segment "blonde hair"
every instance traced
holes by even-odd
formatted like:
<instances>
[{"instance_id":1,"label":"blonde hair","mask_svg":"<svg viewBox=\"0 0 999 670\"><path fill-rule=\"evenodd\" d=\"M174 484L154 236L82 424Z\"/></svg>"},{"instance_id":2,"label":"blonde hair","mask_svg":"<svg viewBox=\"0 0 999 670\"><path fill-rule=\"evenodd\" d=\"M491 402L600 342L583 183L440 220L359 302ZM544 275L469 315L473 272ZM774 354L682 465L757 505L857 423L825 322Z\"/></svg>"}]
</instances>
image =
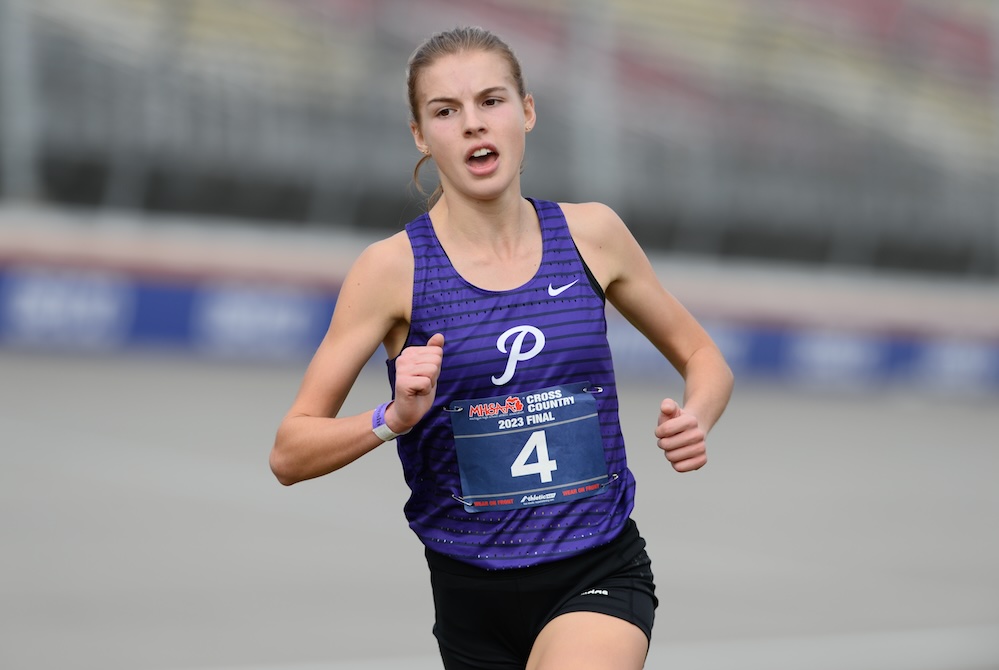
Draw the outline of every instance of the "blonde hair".
<instances>
[{"instance_id":1,"label":"blonde hair","mask_svg":"<svg viewBox=\"0 0 999 670\"><path fill-rule=\"evenodd\" d=\"M454 29L434 34L416 49L409 59L407 66L407 91L412 123L420 124L417 90L420 74L442 57L454 55L470 51L479 51L498 54L506 60L510 68L511 74L521 98L526 98L527 92L520 62L510 47L499 37L487 30L477 27L459 27ZM426 195L419 180L419 174L422 167L431 157L425 154L414 167L413 180L420 193ZM440 197L444 191L439 183L428 199L428 207L432 206Z\"/></svg>"}]
</instances>

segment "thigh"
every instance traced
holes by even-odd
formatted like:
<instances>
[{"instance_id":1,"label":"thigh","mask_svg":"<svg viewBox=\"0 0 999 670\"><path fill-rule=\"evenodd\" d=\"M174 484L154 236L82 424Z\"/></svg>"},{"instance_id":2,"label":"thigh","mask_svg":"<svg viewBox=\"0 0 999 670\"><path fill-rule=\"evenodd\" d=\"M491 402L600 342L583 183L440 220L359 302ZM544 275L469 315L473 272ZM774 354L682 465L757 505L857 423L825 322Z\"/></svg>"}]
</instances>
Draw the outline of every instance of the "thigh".
<instances>
[{"instance_id":1,"label":"thigh","mask_svg":"<svg viewBox=\"0 0 999 670\"><path fill-rule=\"evenodd\" d=\"M526 621L522 617L515 580L508 579L503 576L486 578L437 570L430 572L435 611L434 633L446 670L523 670L533 639Z\"/></svg>"},{"instance_id":2,"label":"thigh","mask_svg":"<svg viewBox=\"0 0 999 670\"><path fill-rule=\"evenodd\" d=\"M619 538L606 545L581 555L531 568L491 572L461 564L428 550L436 617L434 630L447 670L489 670L524 669L526 661L538 652L561 654L563 644L573 645L577 631L583 639L580 644L603 649L609 648L597 634L609 629L614 643L631 638L631 629L640 632L634 650L645 658L657 603L650 561L645 551L645 544L633 522L629 523Z\"/></svg>"},{"instance_id":3,"label":"thigh","mask_svg":"<svg viewBox=\"0 0 999 670\"><path fill-rule=\"evenodd\" d=\"M527 665L527 670L575 670L580 667L592 670L640 670L643 666L648 652L649 640L639 627L622 619L601 613L577 611L563 614L550 621L537 637Z\"/></svg>"},{"instance_id":4,"label":"thigh","mask_svg":"<svg viewBox=\"0 0 999 670\"><path fill-rule=\"evenodd\" d=\"M629 542L622 553L616 553L595 564L572 595L564 599L554 611L537 637L527 665L528 670L557 670L583 667L596 670L637 670L643 667L648 651L657 603L650 559L644 549L644 542Z\"/></svg>"},{"instance_id":5,"label":"thigh","mask_svg":"<svg viewBox=\"0 0 999 670\"><path fill-rule=\"evenodd\" d=\"M591 570L581 575L575 589L566 595L549 614L544 624L569 613L590 612L622 620L640 629L648 641L651 637L658 600L655 594L655 584L650 559L642 543L632 544L624 554L616 553L593 565Z\"/></svg>"}]
</instances>

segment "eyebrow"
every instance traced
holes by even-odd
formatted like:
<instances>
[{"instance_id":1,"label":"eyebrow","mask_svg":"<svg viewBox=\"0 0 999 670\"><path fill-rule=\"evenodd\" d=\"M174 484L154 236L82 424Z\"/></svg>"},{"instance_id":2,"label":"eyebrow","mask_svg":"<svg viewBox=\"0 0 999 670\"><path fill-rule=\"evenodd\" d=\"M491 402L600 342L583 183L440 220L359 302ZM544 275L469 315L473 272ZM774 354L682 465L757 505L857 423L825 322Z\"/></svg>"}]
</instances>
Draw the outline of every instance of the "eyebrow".
<instances>
[{"instance_id":1,"label":"eyebrow","mask_svg":"<svg viewBox=\"0 0 999 670\"><path fill-rule=\"evenodd\" d=\"M507 92L509 87L501 86L494 86L482 90L475 96L479 98L487 97L498 92ZM458 99L447 97L436 97L427 101L425 106L442 103L449 104L457 103Z\"/></svg>"}]
</instances>

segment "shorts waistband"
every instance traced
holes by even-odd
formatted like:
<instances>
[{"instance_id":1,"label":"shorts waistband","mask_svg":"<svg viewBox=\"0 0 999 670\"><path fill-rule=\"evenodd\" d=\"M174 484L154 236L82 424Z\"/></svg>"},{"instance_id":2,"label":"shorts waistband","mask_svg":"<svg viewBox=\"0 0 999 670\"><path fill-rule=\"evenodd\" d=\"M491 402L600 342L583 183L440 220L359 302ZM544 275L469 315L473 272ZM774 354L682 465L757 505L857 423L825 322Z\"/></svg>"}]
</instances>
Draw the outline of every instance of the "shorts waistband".
<instances>
[{"instance_id":1,"label":"shorts waistband","mask_svg":"<svg viewBox=\"0 0 999 670\"><path fill-rule=\"evenodd\" d=\"M565 562L584 557L588 557L625 548L632 544L639 543L636 553L645 547L634 520L629 518L625 523L616 537L609 542L582 553L566 557L553 557L552 561L532 566L493 570L482 568L445 555L426 547L424 552L431 571L439 571L454 575L477 577L487 575L491 578L521 578L543 573L564 566Z\"/></svg>"}]
</instances>

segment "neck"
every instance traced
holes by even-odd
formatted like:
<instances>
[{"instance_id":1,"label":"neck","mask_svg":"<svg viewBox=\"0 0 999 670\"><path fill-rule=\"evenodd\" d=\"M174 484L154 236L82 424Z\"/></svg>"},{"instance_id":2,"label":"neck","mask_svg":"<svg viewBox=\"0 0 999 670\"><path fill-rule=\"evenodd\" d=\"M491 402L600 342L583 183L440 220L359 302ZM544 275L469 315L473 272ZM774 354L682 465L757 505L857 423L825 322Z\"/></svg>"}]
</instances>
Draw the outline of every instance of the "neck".
<instances>
[{"instance_id":1,"label":"neck","mask_svg":"<svg viewBox=\"0 0 999 670\"><path fill-rule=\"evenodd\" d=\"M534 276L541 262L543 253L542 236L538 217L530 202L519 197L514 205L504 207L456 206L454 202L441 201L431 212L431 221L439 241L455 270L473 285L490 290L508 290L522 285Z\"/></svg>"},{"instance_id":2,"label":"neck","mask_svg":"<svg viewBox=\"0 0 999 670\"><path fill-rule=\"evenodd\" d=\"M531 203L524 199L519 192L509 194L495 200L481 201L466 199L448 199L445 194L430 211L430 216L438 236L442 242L485 250L514 252L526 242L532 241L539 230L537 216Z\"/></svg>"}]
</instances>

